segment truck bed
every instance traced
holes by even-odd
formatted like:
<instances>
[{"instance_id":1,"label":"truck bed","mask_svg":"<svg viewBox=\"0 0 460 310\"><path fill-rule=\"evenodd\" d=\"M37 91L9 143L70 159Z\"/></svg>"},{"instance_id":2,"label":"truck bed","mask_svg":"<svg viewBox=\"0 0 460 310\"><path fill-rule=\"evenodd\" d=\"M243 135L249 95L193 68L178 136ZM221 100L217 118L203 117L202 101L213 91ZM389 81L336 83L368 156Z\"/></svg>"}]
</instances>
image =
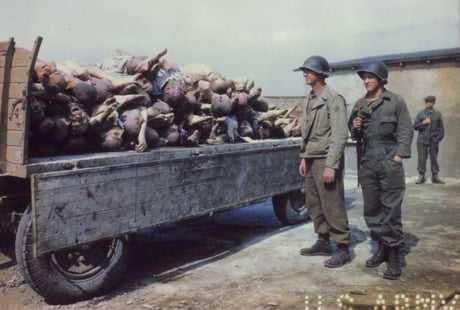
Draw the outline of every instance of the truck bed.
<instances>
[{"instance_id":1,"label":"truck bed","mask_svg":"<svg viewBox=\"0 0 460 310\"><path fill-rule=\"evenodd\" d=\"M25 165L27 176L38 173L87 168L139 163L146 163L177 159L184 159L208 155L228 154L238 152L261 152L275 148L283 147L300 147L301 138L286 138L284 139L276 139L258 140L252 143L243 143L212 145L202 145L198 147L163 147L150 150L144 153L138 153L134 151L112 152L91 153L75 155L66 155L42 157L33 157L29 159L29 163Z\"/></svg>"},{"instance_id":2,"label":"truck bed","mask_svg":"<svg viewBox=\"0 0 460 310\"><path fill-rule=\"evenodd\" d=\"M144 153L129 152L93 154L32 159L25 167L31 176L32 207L34 244L34 255L39 255L80 244L107 238L149 227L240 205L259 199L297 190L302 187L303 180L298 173L300 138L290 138L278 140L266 140L249 143L214 145L190 148L160 148Z\"/></svg>"}]
</instances>

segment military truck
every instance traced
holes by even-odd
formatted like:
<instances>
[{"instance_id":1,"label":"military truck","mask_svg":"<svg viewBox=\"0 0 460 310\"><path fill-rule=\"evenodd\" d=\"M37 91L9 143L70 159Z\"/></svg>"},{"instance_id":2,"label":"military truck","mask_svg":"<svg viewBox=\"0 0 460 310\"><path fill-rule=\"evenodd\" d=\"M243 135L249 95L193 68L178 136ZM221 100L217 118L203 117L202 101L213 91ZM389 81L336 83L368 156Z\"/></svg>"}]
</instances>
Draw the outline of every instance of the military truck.
<instances>
[{"instance_id":1,"label":"military truck","mask_svg":"<svg viewBox=\"0 0 460 310\"><path fill-rule=\"evenodd\" d=\"M106 292L120 280L127 267L129 237L143 229L167 223L209 214L226 209L244 206L256 200L272 197L275 214L282 224L295 224L303 221L308 217L301 189L304 182L297 172L300 139L296 138L187 148L181 147L163 147L139 154L133 151L97 153L67 156L28 157L29 107L33 70L42 40L39 36L31 50L15 47L14 39L0 43L0 227L0 238L6 238L8 230L16 235L15 248L17 264L27 283L49 302L58 303L87 298Z\"/></svg>"}]
</instances>

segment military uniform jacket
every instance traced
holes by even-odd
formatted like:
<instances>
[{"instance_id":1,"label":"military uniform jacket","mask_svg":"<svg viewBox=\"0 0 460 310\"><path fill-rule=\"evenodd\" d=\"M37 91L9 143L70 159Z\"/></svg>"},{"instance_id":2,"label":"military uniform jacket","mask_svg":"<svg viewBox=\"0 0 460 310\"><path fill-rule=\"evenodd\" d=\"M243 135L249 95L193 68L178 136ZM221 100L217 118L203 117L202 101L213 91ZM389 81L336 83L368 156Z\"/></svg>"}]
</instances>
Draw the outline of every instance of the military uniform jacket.
<instances>
[{"instance_id":1,"label":"military uniform jacket","mask_svg":"<svg viewBox=\"0 0 460 310\"><path fill-rule=\"evenodd\" d=\"M348 135L346 119L346 108L345 99L332 90L329 86L325 85L320 94L316 96L312 93L308 95L302 108L301 127L303 141L301 149L300 157L305 158L326 158L326 166L335 169L340 169L342 166L343 154Z\"/></svg>"},{"instance_id":2,"label":"military uniform jacket","mask_svg":"<svg viewBox=\"0 0 460 310\"><path fill-rule=\"evenodd\" d=\"M433 110L424 109L418 113L415 119L414 125L414 129L418 131L417 143L425 144L438 143L443 139L444 135L444 127L441 113L437 110L433 109ZM431 124L424 124L421 122L427 117L431 117Z\"/></svg>"},{"instance_id":3,"label":"military uniform jacket","mask_svg":"<svg viewBox=\"0 0 460 310\"><path fill-rule=\"evenodd\" d=\"M402 97L390 91L384 89L380 97L376 101L371 104L371 114L363 120L363 125L360 135L363 141L364 148L361 160L375 160L392 159L396 154L403 158L409 158L411 155L411 144L413 136L413 130L410 115L406 103ZM367 98L361 98L356 103L352 110L348 125L353 134L352 125L353 119L358 116L359 112L364 105L368 105ZM356 139L357 137L352 134L352 138Z\"/></svg>"}]
</instances>

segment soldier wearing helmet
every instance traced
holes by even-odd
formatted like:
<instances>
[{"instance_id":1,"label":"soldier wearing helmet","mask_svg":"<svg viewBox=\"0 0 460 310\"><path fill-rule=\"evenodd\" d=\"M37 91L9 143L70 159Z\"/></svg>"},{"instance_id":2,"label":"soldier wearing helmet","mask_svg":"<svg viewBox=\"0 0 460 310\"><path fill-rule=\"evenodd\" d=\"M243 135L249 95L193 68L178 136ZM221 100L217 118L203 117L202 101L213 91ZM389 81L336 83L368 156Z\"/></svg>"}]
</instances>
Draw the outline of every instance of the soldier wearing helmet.
<instances>
[{"instance_id":1,"label":"soldier wearing helmet","mask_svg":"<svg viewBox=\"0 0 460 310\"><path fill-rule=\"evenodd\" d=\"M302 108L301 128L303 141L301 149L299 171L300 175L305 176L305 196L318 238L315 244L309 248L300 249L300 254L305 256L320 255L327 256L332 255L324 264L328 268L340 267L351 260L349 252L350 234L344 200L343 170L344 166L344 150L348 134L346 119L346 104L344 98L329 87L325 81L329 74L330 69L327 60L320 56L311 56L298 68L293 71L303 71L305 82L311 89ZM329 240L330 239L336 242L339 250L333 253Z\"/></svg>"},{"instance_id":2,"label":"soldier wearing helmet","mask_svg":"<svg viewBox=\"0 0 460 310\"><path fill-rule=\"evenodd\" d=\"M362 140L363 148L359 166L358 179L363 191L364 211L364 218L370 230L372 238L378 242L378 249L366 262L366 266L370 268L376 267L386 261L387 267L383 278L395 280L401 276L400 249L403 244L403 232L401 220L401 209L405 188L405 176L402 162L402 158L409 158L411 154L411 143L413 135L411 120L407 106L403 98L385 88L388 77L388 71L386 65L379 61L363 64L357 72L363 82L366 93L364 97L358 100L352 110L349 122L352 138L356 140Z\"/></svg>"}]
</instances>

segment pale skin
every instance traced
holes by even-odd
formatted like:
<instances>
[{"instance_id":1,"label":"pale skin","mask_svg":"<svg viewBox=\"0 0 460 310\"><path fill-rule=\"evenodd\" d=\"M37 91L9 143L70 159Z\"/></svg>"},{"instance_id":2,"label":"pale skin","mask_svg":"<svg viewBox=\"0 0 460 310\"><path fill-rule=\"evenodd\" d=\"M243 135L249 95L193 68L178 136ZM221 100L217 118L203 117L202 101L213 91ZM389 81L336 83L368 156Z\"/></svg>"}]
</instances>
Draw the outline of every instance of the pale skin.
<instances>
[{"instance_id":1,"label":"pale skin","mask_svg":"<svg viewBox=\"0 0 460 310\"><path fill-rule=\"evenodd\" d=\"M142 108L141 112L141 126L138 135L138 139L137 137L138 142L135 146L135 150L138 152L145 152L149 146L147 140L146 133L149 120L156 118L161 118L170 121L172 124L173 114L171 113L163 114L158 110L153 107L147 108Z\"/></svg>"},{"instance_id":2,"label":"pale skin","mask_svg":"<svg viewBox=\"0 0 460 310\"><path fill-rule=\"evenodd\" d=\"M381 94L383 90L384 85L382 81L374 75L370 73L363 73L361 76L362 81L367 92L366 97L367 99L372 100L378 98ZM362 128L363 120L360 116L353 119L353 128L358 129ZM393 160L397 162L403 161L399 155L394 155Z\"/></svg>"},{"instance_id":3,"label":"pale skin","mask_svg":"<svg viewBox=\"0 0 460 310\"><path fill-rule=\"evenodd\" d=\"M135 147L136 152L143 152L147 150L148 146L147 140L146 137L147 121L148 117L148 111L145 109L141 111L142 119L141 127L138 136L138 143Z\"/></svg>"},{"instance_id":4,"label":"pale skin","mask_svg":"<svg viewBox=\"0 0 460 310\"><path fill-rule=\"evenodd\" d=\"M304 70L303 76L306 84L312 87L312 91L315 95L319 95L325 85L325 80L320 76L314 72L309 70ZM334 182L336 175L335 169L329 167L325 167L323 174L323 179L324 183L329 184ZM307 160L303 158L300 163L299 168L299 174L304 177L305 177L308 172L309 168L309 164Z\"/></svg>"}]
</instances>

